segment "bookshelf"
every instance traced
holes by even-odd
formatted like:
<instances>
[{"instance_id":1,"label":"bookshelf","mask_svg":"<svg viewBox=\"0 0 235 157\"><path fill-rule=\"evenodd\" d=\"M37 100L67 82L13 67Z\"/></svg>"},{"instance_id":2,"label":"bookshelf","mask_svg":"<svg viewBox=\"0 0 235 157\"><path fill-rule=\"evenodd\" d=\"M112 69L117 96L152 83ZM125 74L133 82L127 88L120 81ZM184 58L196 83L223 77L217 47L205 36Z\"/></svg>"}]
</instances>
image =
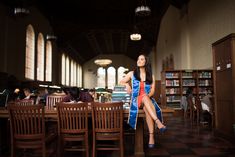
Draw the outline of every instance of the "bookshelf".
<instances>
[{"instance_id":1,"label":"bookshelf","mask_svg":"<svg viewBox=\"0 0 235 157\"><path fill-rule=\"evenodd\" d=\"M165 96L161 99L164 99L164 102L161 102L162 105L167 104L169 105L166 105L175 108L177 107L180 102L181 89L180 88L181 84L180 77L180 71L169 71L163 74L164 79L165 80L161 82L163 83L164 81L165 85L165 89L162 89L165 91L161 91L165 94L161 94Z\"/></svg>"},{"instance_id":2,"label":"bookshelf","mask_svg":"<svg viewBox=\"0 0 235 157\"><path fill-rule=\"evenodd\" d=\"M198 77L197 79L198 85L197 89L199 98L202 99L202 98L206 93L206 91L212 95L213 95L213 82L212 75L213 75L212 71L208 70L210 71L204 70L206 71L199 70L198 73Z\"/></svg>"},{"instance_id":3,"label":"bookshelf","mask_svg":"<svg viewBox=\"0 0 235 157\"><path fill-rule=\"evenodd\" d=\"M161 74L161 94L162 98L161 100L161 104L175 109L179 109L180 107L180 101L182 96L186 95L186 92L189 87L193 89L193 93L194 97L198 97L202 99L202 98L205 94L206 90L209 90L210 93L213 94L213 75L212 70L207 69L205 70L177 70L163 71Z\"/></svg>"}]
</instances>

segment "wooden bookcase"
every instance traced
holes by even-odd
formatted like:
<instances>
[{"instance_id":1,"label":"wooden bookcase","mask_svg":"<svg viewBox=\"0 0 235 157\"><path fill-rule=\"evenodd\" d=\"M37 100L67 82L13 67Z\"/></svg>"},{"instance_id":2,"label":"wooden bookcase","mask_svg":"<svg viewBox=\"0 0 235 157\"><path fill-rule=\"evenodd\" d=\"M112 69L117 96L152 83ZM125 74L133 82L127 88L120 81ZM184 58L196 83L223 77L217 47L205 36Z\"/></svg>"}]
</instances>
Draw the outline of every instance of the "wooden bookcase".
<instances>
[{"instance_id":1,"label":"wooden bookcase","mask_svg":"<svg viewBox=\"0 0 235 157\"><path fill-rule=\"evenodd\" d=\"M234 69L235 63L235 34L231 34L223 38L212 44L213 58L213 65L215 73L214 72L215 96L216 94L215 101L215 115L216 120L215 121L215 125L216 131L225 137L227 136L230 139L235 139L235 128L233 128L233 125L235 125L235 67Z\"/></svg>"},{"instance_id":2,"label":"wooden bookcase","mask_svg":"<svg viewBox=\"0 0 235 157\"><path fill-rule=\"evenodd\" d=\"M207 88L212 95L213 93L213 71L208 69L204 70L177 70L163 71L161 75L161 104L175 109L179 109L180 107L180 101L182 96L186 95L186 92L189 87L192 88L194 97L197 97L202 98L205 94Z\"/></svg>"}]
</instances>

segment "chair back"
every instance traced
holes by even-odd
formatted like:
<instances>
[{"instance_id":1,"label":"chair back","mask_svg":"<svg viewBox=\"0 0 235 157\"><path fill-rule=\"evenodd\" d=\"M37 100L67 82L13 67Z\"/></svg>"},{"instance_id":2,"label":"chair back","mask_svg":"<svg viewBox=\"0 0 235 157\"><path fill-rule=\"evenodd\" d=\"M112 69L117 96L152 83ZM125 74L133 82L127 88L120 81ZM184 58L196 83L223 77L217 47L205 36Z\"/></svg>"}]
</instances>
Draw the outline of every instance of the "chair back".
<instances>
[{"instance_id":1,"label":"chair back","mask_svg":"<svg viewBox=\"0 0 235 157\"><path fill-rule=\"evenodd\" d=\"M18 148L41 148L43 147L42 143L44 143L41 141L45 140L45 134L44 107L41 105L28 105L8 104L8 109L10 117L11 137L12 145L16 146Z\"/></svg>"},{"instance_id":2,"label":"chair back","mask_svg":"<svg viewBox=\"0 0 235 157\"><path fill-rule=\"evenodd\" d=\"M116 150L120 152L120 157L124 156L123 135L123 103L121 102L106 103L102 103L94 102L92 105L92 122L93 142L93 152L92 156L95 157L97 152L97 150ZM108 141L113 141L113 143L101 144L97 141L103 141L101 142ZM119 141L120 142L115 142L115 141Z\"/></svg>"},{"instance_id":3,"label":"chair back","mask_svg":"<svg viewBox=\"0 0 235 157\"><path fill-rule=\"evenodd\" d=\"M58 123L59 132L64 134L69 133L80 133L88 131L88 107L87 103L62 103L62 102L57 104Z\"/></svg>"},{"instance_id":4,"label":"chair back","mask_svg":"<svg viewBox=\"0 0 235 157\"><path fill-rule=\"evenodd\" d=\"M33 105L34 104L34 100L32 99L21 99L23 100L16 101L15 104L24 106Z\"/></svg>"},{"instance_id":5,"label":"chair back","mask_svg":"<svg viewBox=\"0 0 235 157\"><path fill-rule=\"evenodd\" d=\"M46 99L46 108L49 109L54 109L54 108L58 102L61 102L65 96L66 95L48 95Z\"/></svg>"},{"instance_id":6,"label":"chair back","mask_svg":"<svg viewBox=\"0 0 235 157\"><path fill-rule=\"evenodd\" d=\"M191 97L187 97L187 101L190 114L191 125L192 123L193 125L194 119L195 121L195 116L194 112L195 110L193 101L193 97L189 96Z\"/></svg>"},{"instance_id":7,"label":"chair back","mask_svg":"<svg viewBox=\"0 0 235 157\"><path fill-rule=\"evenodd\" d=\"M111 103L93 103L92 106L92 120L93 128L95 132L121 132L123 128L123 103L119 102Z\"/></svg>"},{"instance_id":8,"label":"chair back","mask_svg":"<svg viewBox=\"0 0 235 157\"><path fill-rule=\"evenodd\" d=\"M88 129L88 104L86 103L73 103L59 102L61 103L57 103L56 108L57 106L58 123L58 127L59 145L61 153L59 154L62 154L64 150L65 151L82 151L86 153L86 157L89 157L89 150ZM83 141L81 142L85 144L78 144L78 141Z\"/></svg>"},{"instance_id":9,"label":"chair back","mask_svg":"<svg viewBox=\"0 0 235 157\"><path fill-rule=\"evenodd\" d=\"M199 97L196 97L196 101L195 106L196 104L196 109L200 112L202 112L202 108L201 101Z\"/></svg>"},{"instance_id":10,"label":"chair back","mask_svg":"<svg viewBox=\"0 0 235 157\"><path fill-rule=\"evenodd\" d=\"M199 97L196 97L196 103L195 101L196 109L197 117L196 115L197 119L196 120L198 125L199 125L201 116L203 116L202 113L203 110L202 109L201 101Z\"/></svg>"}]
</instances>

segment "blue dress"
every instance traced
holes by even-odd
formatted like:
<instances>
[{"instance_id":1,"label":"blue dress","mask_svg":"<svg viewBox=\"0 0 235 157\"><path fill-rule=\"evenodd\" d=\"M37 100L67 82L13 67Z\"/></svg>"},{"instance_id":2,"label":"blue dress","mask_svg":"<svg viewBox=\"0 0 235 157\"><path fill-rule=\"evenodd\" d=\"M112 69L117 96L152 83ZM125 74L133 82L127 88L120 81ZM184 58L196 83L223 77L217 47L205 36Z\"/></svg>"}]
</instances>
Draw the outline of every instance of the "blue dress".
<instances>
[{"instance_id":1,"label":"blue dress","mask_svg":"<svg viewBox=\"0 0 235 157\"><path fill-rule=\"evenodd\" d=\"M140 81L136 79L134 75L132 77L132 90L131 101L129 113L128 122L130 126L134 129L136 129L137 120L138 116L138 100L140 85ZM163 121L162 114L161 110L156 101L152 97L150 98L155 108L158 119L162 122ZM151 89L151 84L148 84L144 83L145 91L145 93L149 93Z\"/></svg>"}]
</instances>

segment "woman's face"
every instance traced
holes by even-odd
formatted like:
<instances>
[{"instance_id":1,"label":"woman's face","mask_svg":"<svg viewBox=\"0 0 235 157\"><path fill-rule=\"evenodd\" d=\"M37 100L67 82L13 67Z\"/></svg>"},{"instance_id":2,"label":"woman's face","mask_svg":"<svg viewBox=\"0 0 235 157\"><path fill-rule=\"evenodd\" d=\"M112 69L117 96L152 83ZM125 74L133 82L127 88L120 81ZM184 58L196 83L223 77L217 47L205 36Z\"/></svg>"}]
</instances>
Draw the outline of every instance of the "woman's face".
<instances>
[{"instance_id":1,"label":"woman's face","mask_svg":"<svg viewBox=\"0 0 235 157\"><path fill-rule=\"evenodd\" d=\"M137 62L137 66L140 67L144 67L146 62L145 56L144 55L140 55L138 58Z\"/></svg>"}]
</instances>

